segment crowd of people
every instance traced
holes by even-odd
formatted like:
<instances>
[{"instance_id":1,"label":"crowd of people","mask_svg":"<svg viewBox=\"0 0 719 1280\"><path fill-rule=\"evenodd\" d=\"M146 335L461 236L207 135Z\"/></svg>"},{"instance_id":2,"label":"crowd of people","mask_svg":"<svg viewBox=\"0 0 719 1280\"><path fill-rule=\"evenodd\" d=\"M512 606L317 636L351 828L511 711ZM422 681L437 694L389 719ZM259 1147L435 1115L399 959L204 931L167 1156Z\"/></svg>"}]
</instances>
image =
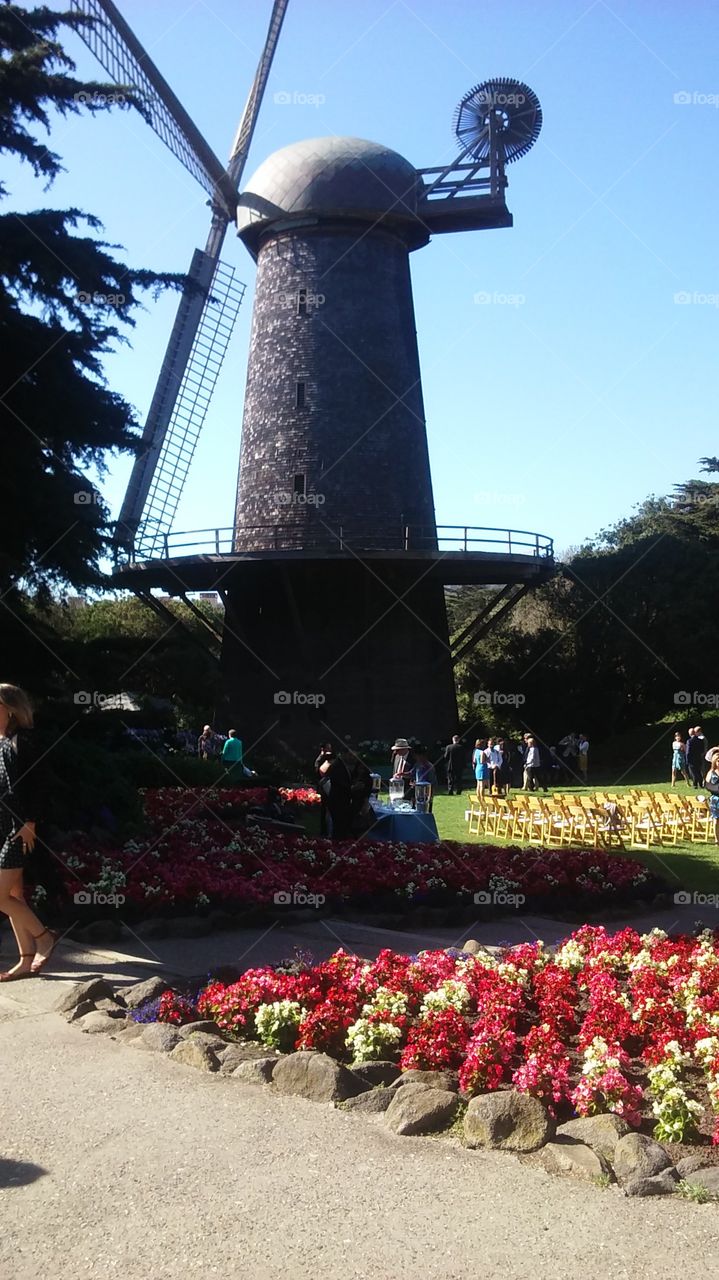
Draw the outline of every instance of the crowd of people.
<instances>
[{"instance_id":1,"label":"crowd of people","mask_svg":"<svg viewBox=\"0 0 719 1280\"><path fill-rule=\"evenodd\" d=\"M517 742L505 737L477 738L471 759L478 798L482 799L488 787L493 794L508 795L512 788L533 791L541 789L545 792L552 786L564 783L587 784L588 773L589 741L584 732L572 732L560 740L558 746L547 746L530 732L526 732ZM446 749L446 754L452 750L451 744Z\"/></svg>"}]
</instances>

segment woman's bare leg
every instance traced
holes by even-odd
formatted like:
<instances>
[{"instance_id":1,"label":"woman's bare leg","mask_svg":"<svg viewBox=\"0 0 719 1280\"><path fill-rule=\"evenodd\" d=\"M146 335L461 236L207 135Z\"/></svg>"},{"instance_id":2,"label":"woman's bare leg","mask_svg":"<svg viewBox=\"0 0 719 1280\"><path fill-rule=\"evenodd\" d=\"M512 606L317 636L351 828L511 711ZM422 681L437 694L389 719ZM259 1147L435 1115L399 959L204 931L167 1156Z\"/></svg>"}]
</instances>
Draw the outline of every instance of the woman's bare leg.
<instances>
[{"instance_id":1,"label":"woman's bare leg","mask_svg":"<svg viewBox=\"0 0 719 1280\"><path fill-rule=\"evenodd\" d=\"M24 927L19 923L14 923L11 919L11 926L15 935L20 955L30 955L34 954L36 948L33 936L28 929ZM22 873L18 871L18 883L15 889L11 891L12 895L23 903L25 902L23 888Z\"/></svg>"},{"instance_id":2,"label":"woman's bare leg","mask_svg":"<svg viewBox=\"0 0 719 1280\"><path fill-rule=\"evenodd\" d=\"M8 916L17 942L19 957L18 963L8 972L29 972L36 949L35 937L42 933L43 926L25 902L23 894L23 874L21 868L11 870L0 870L0 911Z\"/></svg>"}]
</instances>

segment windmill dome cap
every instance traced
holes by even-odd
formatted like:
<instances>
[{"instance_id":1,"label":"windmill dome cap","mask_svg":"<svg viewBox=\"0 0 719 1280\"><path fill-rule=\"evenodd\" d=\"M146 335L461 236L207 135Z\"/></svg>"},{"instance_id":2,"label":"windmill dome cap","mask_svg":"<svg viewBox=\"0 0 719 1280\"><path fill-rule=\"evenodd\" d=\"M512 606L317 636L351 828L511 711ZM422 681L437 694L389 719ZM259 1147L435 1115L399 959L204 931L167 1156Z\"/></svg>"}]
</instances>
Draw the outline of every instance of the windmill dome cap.
<instances>
[{"instance_id":1,"label":"windmill dome cap","mask_svg":"<svg viewBox=\"0 0 719 1280\"><path fill-rule=\"evenodd\" d=\"M240 230L290 215L315 214L371 215L376 217L415 218L418 198L423 188L422 179L412 164L392 149L377 143L351 137L325 137L306 140L288 146L270 155L249 179L240 198L238 225Z\"/></svg>"}]
</instances>

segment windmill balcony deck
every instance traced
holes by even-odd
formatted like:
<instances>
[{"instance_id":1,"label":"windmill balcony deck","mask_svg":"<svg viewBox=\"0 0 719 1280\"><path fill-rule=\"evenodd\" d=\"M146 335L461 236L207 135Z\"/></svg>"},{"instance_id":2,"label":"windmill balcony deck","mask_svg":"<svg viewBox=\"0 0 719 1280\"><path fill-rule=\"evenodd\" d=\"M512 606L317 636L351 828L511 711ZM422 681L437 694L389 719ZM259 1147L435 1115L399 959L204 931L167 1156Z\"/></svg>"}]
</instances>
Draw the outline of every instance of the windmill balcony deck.
<instances>
[{"instance_id":1,"label":"windmill balcony deck","mask_svg":"<svg viewBox=\"0 0 719 1280\"><path fill-rule=\"evenodd\" d=\"M551 577L555 570L553 542L549 536L529 531L467 526L426 526L400 523L387 525L356 521L333 527L319 519L311 524L305 523L216 528L144 536L118 557L113 579L118 586L162 587L170 592L204 590L222 584L229 585L236 573L246 573L251 566L304 564L327 568L366 564L369 572L404 568L410 573L447 585L527 583L535 585Z\"/></svg>"}]
</instances>

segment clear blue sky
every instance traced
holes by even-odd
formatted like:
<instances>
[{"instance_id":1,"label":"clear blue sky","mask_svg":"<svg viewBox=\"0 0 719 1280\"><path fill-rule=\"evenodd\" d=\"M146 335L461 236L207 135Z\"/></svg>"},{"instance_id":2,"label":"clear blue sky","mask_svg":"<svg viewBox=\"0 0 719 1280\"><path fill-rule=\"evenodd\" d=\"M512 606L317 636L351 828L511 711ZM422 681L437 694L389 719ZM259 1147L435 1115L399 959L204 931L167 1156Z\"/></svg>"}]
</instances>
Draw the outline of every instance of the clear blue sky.
<instances>
[{"instance_id":1,"label":"clear blue sky","mask_svg":"<svg viewBox=\"0 0 719 1280\"><path fill-rule=\"evenodd\" d=\"M698 457L719 452L716 427L719 278L717 259L717 140L719 132L719 15L709 0L690 0L683 8L667 0L578 0L474 2L467 0L291 0L248 168L248 176L272 150L305 137L346 133L390 144L418 167L442 164L457 154L451 122L456 103L474 84L502 74L524 80L537 92L545 111L542 136L529 155L509 168L508 204L516 219L514 229L441 236L412 256L416 311L438 521L521 528L552 534L560 550L579 543L622 516L647 495L698 474ZM108 240L122 244L132 265L184 271L195 245L204 245L209 220L203 192L135 114L59 119L50 141L68 169L45 196L28 172L11 169L12 208L79 205L101 217ZM228 153L263 40L271 0L117 0L121 9L221 159ZM235 265L249 289L176 524L178 530L231 524L255 268L232 232L222 255ZM177 302L169 297L146 306L127 347L105 362L110 383L145 416ZM130 464L118 460L103 488L116 515ZM67 40L82 73L103 78L79 40ZM521 295L520 305L474 302L477 293ZM274 102L281 92L322 96L321 105Z\"/></svg>"}]
</instances>

